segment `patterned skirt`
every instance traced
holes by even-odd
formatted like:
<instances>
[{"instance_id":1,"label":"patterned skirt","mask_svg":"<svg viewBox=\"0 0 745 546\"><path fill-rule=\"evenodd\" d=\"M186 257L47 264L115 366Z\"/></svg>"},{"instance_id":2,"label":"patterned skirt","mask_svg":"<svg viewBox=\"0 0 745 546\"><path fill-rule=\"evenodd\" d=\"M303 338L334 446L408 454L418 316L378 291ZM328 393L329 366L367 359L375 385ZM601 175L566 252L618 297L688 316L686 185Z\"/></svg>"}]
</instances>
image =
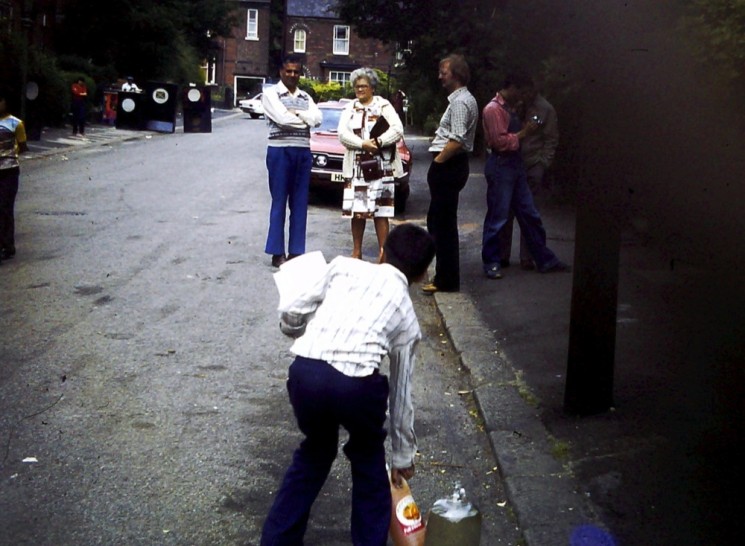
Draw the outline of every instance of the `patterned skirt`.
<instances>
[{"instance_id":1,"label":"patterned skirt","mask_svg":"<svg viewBox=\"0 0 745 546\"><path fill-rule=\"evenodd\" d=\"M379 179L367 181L363 178L359 163L355 161L353 177L345 180L343 195L342 212L343 217L363 218L367 219L379 217L384 218L394 218L394 196L395 188L391 165L381 159L383 176Z\"/></svg>"}]
</instances>

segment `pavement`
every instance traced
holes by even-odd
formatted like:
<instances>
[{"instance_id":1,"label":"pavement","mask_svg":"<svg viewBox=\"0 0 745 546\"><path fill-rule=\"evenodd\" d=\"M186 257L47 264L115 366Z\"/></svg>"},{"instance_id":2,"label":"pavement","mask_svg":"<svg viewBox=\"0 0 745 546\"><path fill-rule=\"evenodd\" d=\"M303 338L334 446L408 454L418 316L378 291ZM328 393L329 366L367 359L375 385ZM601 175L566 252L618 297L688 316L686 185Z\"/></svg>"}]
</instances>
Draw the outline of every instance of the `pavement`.
<instances>
[{"instance_id":1,"label":"pavement","mask_svg":"<svg viewBox=\"0 0 745 546\"><path fill-rule=\"evenodd\" d=\"M513 236L512 264L498 281L484 278L480 265L480 237L485 208L483 160L472 158L470 181L461 195L459 217L461 248L461 292L434 294L444 322L465 367L471 372L473 389L511 502L527 544L532 546L601 545L733 545L743 534L741 496L734 483L742 477L742 450L738 447L743 428L742 394L745 320L741 273L718 268L710 256L695 255L680 234L666 236L645 232L646 221L636 217L623 229L620 259L614 374L613 406L606 412L582 418L566 414L563 408L568 352L573 273L541 274L519 268L519 228ZM547 203L540 207L550 246L563 261L573 265L576 215L573 207Z\"/></svg>"},{"instance_id":2,"label":"pavement","mask_svg":"<svg viewBox=\"0 0 745 546\"><path fill-rule=\"evenodd\" d=\"M517 266L519 229L515 230L513 264L499 281L484 278L480 263L480 239L484 210L483 159L472 158L470 181L461 195L460 220L462 292L434 294L439 313L465 368L469 371L473 392L517 520L527 546L676 545L732 545L743 533L742 517L738 519L743 503L734 485L743 475L738 441L743 428L741 410L745 321L742 293L733 293L728 279L705 267L706 262L685 254L685 246L668 237L660 245L642 229L626 228L622 239L617 317L614 406L606 413L584 417L570 416L563 411L573 273L540 274ZM148 131L121 131L109 126L90 125L85 140L68 137L66 128L45 130L40 141L29 142L31 150L24 162L86 146L105 145L120 140L154 137ZM540 207L550 246L565 262L574 263L575 209L550 203ZM241 114L222 110L215 118Z\"/></svg>"}]
</instances>

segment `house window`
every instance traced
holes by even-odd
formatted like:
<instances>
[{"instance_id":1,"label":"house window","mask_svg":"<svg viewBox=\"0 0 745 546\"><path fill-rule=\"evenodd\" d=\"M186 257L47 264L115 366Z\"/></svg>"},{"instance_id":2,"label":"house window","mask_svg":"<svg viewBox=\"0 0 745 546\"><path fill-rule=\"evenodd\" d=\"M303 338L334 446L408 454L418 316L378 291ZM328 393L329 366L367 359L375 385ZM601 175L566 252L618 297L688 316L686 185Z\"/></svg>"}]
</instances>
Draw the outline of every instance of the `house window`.
<instances>
[{"instance_id":1,"label":"house window","mask_svg":"<svg viewBox=\"0 0 745 546\"><path fill-rule=\"evenodd\" d=\"M351 72L330 71L329 76L329 82L336 82L342 85L350 84L350 78Z\"/></svg>"},{"instance_id":2,"label":"house window","mask_svg":"<svg viewBox=\"0 0 745 546\"><path fill-rule=\"evenodd\" d=\"M259 40L258 31L258 9L247 9L247 25L246 40Z\"/></svg>"},{"instance_id":3,"label":"house window","mask_svg":"<svg viewBox=\"0 0 745 546\"><path fill-rule=\"evenodd\" d=\"M294 52L303 53L306 51L306 31L302 29L298 29L294 31Z\"/></svg>"},{"instance_id":4,"label":"house window","mask_svg":"<svg viewBox=\"0 0 745 546\"><path fill-rule=\"evenodd\" d=\"M334 27L333 54L348 55L349 53L349 42L350 26L336 25Z\"/></svg>"}]
</instances>

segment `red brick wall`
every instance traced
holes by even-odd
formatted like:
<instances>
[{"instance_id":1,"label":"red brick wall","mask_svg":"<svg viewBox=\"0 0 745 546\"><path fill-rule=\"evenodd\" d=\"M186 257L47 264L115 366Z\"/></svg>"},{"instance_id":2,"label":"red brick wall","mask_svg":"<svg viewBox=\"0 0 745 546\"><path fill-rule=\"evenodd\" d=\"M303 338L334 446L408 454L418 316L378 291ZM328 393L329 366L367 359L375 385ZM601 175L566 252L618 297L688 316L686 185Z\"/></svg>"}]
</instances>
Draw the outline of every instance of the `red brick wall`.
<instances>
[{"instance_id":1,"label":"red brick wall","mask_svg":"<svg viewBox=\"0 0 745 546\"><path fill-rule=\"evenodd\" d=\"M236 24L230 37L217 40L217 45L222 48L222 59L218 59L217 77L218 83L234 86L234 75L263 77L267 76L269 53L269 30L270 16L269 5L244 2L236 11ZM246 39L247 13L248 8L258 9L258 32L259 40Z\"/></svg>"},{"instance_id":2,"label":"red brick wall","mask_svg":"<svg viewBox=\"0 0 745 546\"><path fill-rule=\"evenodd\" d=\"M293 17L289 17L287 21L285 41L285 51L292 52L294 47L294 32L296 28L306 29L306 69L310 77L324 81L328 80L329 69L322 66L322 61L366 67L377 68L384 71L389 70L392 57L390 49L377 40L359 38L352 28L348 55L333 55L333 39L334 25L343 23L334 20ZM332 68L332 70L351 71L353 67L347 68Z\"/></svg>"}]
</instances>

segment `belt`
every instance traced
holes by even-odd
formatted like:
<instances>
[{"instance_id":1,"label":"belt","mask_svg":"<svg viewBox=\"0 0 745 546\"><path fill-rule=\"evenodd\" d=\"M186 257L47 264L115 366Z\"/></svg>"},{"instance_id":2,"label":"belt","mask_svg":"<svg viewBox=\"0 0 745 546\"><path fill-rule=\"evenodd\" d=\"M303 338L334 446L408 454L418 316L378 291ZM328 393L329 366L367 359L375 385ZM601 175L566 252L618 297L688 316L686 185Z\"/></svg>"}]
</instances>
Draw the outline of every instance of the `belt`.
<instances>
[{"instance_id":1,"label":"belt","mask_svg":"<svg viewBox=\"0 0 745 546\"><path fill-rule=\"evenodd\" d=\"M467 155L467 152L463 151L459 151L452 155L448 161L451 159L454 159L459 157L463 155ZM442 151L432 151L434 152L430 152L432 156L433 159L438 156L441 152Z\"/></svg>"},{"instance_id":2,"label":"belt","mask_svg":"<svg viewBox=\"0 0 745 546\"><path fill-rule=\"evenodd\" d=\"M515 150L516 151L502 151L492 148L489 149L489 150L491 154L504 157L511 156L519 154L519 151Z\"/></svg>"}]
</instances>

